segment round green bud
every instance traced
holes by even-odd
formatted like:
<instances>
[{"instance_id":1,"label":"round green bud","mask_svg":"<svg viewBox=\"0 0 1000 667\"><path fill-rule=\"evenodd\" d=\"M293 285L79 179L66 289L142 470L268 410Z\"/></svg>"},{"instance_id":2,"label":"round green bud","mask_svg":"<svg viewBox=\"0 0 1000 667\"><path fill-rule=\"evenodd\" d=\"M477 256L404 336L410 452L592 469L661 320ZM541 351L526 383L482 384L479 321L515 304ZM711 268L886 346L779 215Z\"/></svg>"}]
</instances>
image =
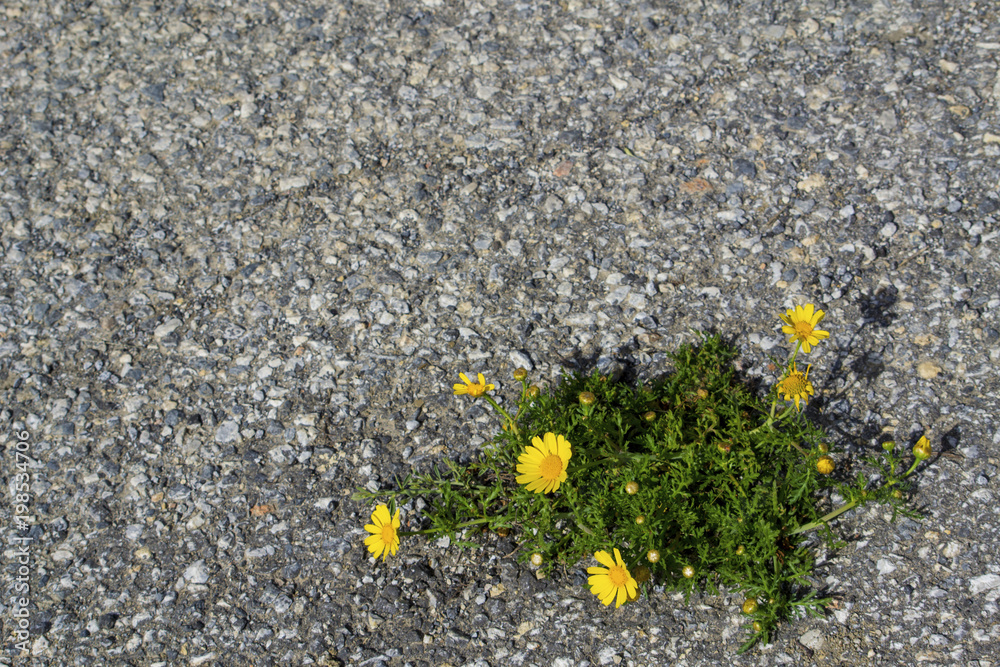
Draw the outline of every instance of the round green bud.
<instances>
[{"instance_id":1,"label":"round green bud","mask_svg":"<svg viewBox=\"0 0 1000 667\"><path fill-rule=\"evenodd\" d=\"M639 489L639 484L635 481L629 481L626 485L625 489L626 493L630 495L634 495L638 493Z\"/></svg>"},{"instance_id":2,"label":"round green bud","mask_svg":"<svg viewBox=\"0 0 1000 667\"><path fill-rule=\"evenodd\" d=\"M580 403L585 406L590 406L594 404L597 400L595 395L592 392L586 391L580 393L578 398Z\"/></svg>"},{"instance_id":3,"label":"round green bud","mask_svg":"<svg viewBox=\"0 0 1000 667\"><path fill-rule=\"evenodd\" d=\"M513 378L517 381L523 381L527 376L527 370L522 367L518 367L513 373Z\"/></svg>"}]
</instances>

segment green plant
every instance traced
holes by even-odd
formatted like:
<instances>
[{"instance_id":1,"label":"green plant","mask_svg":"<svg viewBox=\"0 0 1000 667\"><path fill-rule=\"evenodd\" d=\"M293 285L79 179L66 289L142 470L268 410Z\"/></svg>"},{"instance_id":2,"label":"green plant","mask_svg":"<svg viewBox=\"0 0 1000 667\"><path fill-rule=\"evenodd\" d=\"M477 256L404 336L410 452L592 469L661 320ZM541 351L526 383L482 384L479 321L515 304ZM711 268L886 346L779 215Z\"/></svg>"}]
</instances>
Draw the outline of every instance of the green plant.
<instances>
[{"instance_id":1,"label":"green plant","mask_svg":"<svg viewBox=\"0 0 1000 667\"><path fill-rule=\"evenodd\" d=\"M657 585L689 595L699 586L715 592L719 584L743 594L749 637L743 649L769 637L778 622L799 614L820 615L829 599L819 597L808 579L815 559L802 534L816 530L834 547L838 543L827 522L861 503L886 503L907 516L916 516L905 505L905 480L930 453L926 437L917 444L914 463L905 471L892 446L867 462L879 468L881 483L874 486L862 472L852 479L839 479L825 433L798 411L815 391L807 375L796 368L796 356L829 335L815 328L823 314L809 306L782 315L795 346L781 379L762 400L740 381L732 365L737 353L718 336L703 336L698 345L684 345L673 356L674 372L659 381L628 386L599 375L567 375L547 394L532 386L523 368L514 373L522 388L514 417L487 395L493 388L480 373L477 384L466 379L454 389L475 399L485 396L503 418L503 427L474 463L463 467L446 460L446 468L397 480L397 489L355 493L356 500L386 496L392 508L423 497L426 527L398 535L445 534L457 545L475 546L465 532L475 527L516 535L520 558L547 572L595 557L603 567L589 567L591 591L605 604L621 605ZM843 505L825 514L820 509L827 488L843 496ZM389 509L381 504L368 532L384 531ZM386 545L395 533L377 538Z\"/></svg>"}]
</instances>

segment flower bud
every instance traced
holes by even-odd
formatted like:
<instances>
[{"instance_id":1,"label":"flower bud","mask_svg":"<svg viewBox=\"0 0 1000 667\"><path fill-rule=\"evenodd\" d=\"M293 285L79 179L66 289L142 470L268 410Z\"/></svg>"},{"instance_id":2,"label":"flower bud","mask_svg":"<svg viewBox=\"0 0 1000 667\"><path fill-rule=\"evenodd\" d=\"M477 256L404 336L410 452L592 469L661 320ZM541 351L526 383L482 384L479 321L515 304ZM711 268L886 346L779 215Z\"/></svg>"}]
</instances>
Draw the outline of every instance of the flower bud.
<instances>
[{"instance_id":1,"label":"flower bud","mask_svg":"<svg viewBox=\"0 0 1000 667\"><path fill-rule=\"evenodd\" d=\"M830 456L823 456L816 462L816 468L818 472L824 475L829 475L835 470L835 462Z\"/></svg>"},{"instance_id":2,"label":"flower bud","mask_svg":"<svg viewBox=\"0 0 1000 667\"><path fill-rule=\"evenodd\" d=\"M651 411L644 413L643 417L647 422L651 422L655 420L656 418L656 413L652 411Z\"/></svg>"},{"instance_id":3,"label":"flower bud","mask_svg":"<svg viewBox=\"0 0 1000 667\"><path fill-rule=\"evenodd\" d=\"M638 494L639 488L639 484L635 481L629 481L626 485L625 489L627 494L632 495Z\"/></svg>"},{"instance_id":4,"label":"flower bud","mask_svg":"<svg viewBox=\"0 0 1000 667\"><path fill-rule=\"evenodd\" d=\"M736 552L735 552L737 556L742 556L745 552L745 545L741 545L737 547Z\"/></svg>"},{"instance_id":5,"label":"flower bud","mask_svg":"<svg viewBox=\"0 0 1000 667\"><path fill-rule=\"evenodd\" d=\"M517 381L523 381L527 376L527 370L522 367L518 367L513 373L513 378Z\"/></svg>"},{"instance_id":6,"label":"flower bud","mask_svg":"<svg viewBox=\"0 0 1000 667\"><path fill-rule=\"evenodd\" d=\"M825 454L829 452L829 445L825 443L820 443L817 447L818 451L823 454Z\"/></svg>"},{"instance_id":7,"label":"flower bud","mask_svg":"<svg viewBox=\"0 0 1000 667\"><path fill-rule=\"evenodd\" d=\"M757 611L758 607L758 602L754 599L750 598L745 600L742 606L742 612L747 615L750 615Z\"/></svg>"},{"instance_id":8,"label":"flower bud","mask_svg":"<svg viewBox=\"0 0 1000 667\"><path fill-rule=\"evenodd\" d=\"M758 621L755 621L752 626L754 631L758 633L762 632L763 628L762 624Z\"/></svg>"},{"instance_id":9,"label":"flower bud","mask_svg":"<svg viewBox=\"0 0 1000 667\"><path fill-rule=\"evenodd\" d=\"M580 393L578 398L580 403L585 406L590 406L594 404L597 400L595 395L592 392L586 391Z\"/></svg>"},{"instance_id":10,"label":"flower bud","mask_svg":"<svg viewBox=\"0 0 1000 667\"><path fill-rule=\"evenodd\" d=\"M694 567L690 565L686 565L682 570L682 573L684 577L689 579L695 577L695 571Z\"/></svg>"},{"instance_id":11,"label":"flower bud","mask_svg":"<svg viewBox=\"0 0 1000 667\"><path fill-rule=\"evenodd\" d=\"M533 566L537 567L541 566L543 562L543 558L541 554L536 552L531 555L530 561Z\"/></svg>"},{"instance_id":12,"label":"flower bud","mask_svg":"<svg viewBox=\"0 0 1000 667\"><path fill-rule=\"evenodd\" d=\"M896 442L890 440L882 443L882 447L884 451L889 452L893 451L896 445Z\"/></svg>"},{"instance_id":13,"label":"flower bud","mask_svg":"<svg viewBox=\"0 0 1000 667\"><path fill-rule=\"evenodd\" d=\"M645 518L643 515L639 515L635 517L635 523L638 525L643 525L645 522Z\"/></svg>"},{"instance_id":14,"label":"flower bud","mask_svg":"<svg viewBox=\"0 0 1000 667\"><path fill-rule=\"evenodd\" d=\"M931 453L931 447L929 441L926 436L922 436L914 446L913 454L918 461L924 460L930 457Z\"/></svg>"},{"instance_id":15,"label":"flower bud","mask_svg":"<svg viewBox=\"0 0 1000 667\"><path fill-rule=\"evenodd\" d=\"M526 393L529 398L534 398L538 397L540 393L540 388L536 385L532 385L527 388Z\"/></svg>"},{"instance_id":16,"label":"flower bud","mask_svg":"<svg viewBox=\"0 0 1000 667\"><path fill-rule=\"evenodd\" d=\"M648 567L640 565L635 567L633 571L633 576L637 583L641 584L647 582L651 579L651 573Z\"/></svg>"},{"instance_id":17,"label":"flower bud","mask_svg":"<svg viewBox=\"0 0 1000 667\"><path fill-rule=\"evenodd\" d=\"M660 558L660 554L658 550L652 549L647 552L646 556L647 560L651 563L657 563Z\"/></svg>"}]
</instances>

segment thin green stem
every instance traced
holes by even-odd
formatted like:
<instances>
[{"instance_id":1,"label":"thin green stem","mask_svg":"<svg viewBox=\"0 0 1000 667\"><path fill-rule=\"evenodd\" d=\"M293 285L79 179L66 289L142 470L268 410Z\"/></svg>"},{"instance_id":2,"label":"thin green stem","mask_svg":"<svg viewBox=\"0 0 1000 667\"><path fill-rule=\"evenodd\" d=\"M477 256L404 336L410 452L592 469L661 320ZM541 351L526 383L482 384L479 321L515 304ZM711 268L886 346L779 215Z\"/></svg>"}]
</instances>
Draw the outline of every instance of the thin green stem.
<instances>
[{"instance_id":1,"label":"thin green stem","mask_svg":"<svg viewBox=\"0 0 1000 667\"><path fill-rule=\"evenodd\" d=\"M792 535L799 534L813 530L820 527L840 515L856 506L865 499L863 497L859 497L843 505L815 521L800 527L789 534ZM911 475L922 459L917 459L900 478L888 480L884 488L888 488Z\"/></svg>"},{"instance_id":2,"label":"thin green stem","mask_svg":"<svg viewBox=\"0 0 1000 667\"><path fill-rule=\"evenodd\" d=\"M519 435L519 430L514 420L492 397L484 393L484 397L493 407L496 410L506 418L511 429L515 435Z\"/></svg>"},{"instance_id":3,"label":"thin green stem","mask_svg":"<svg viewBox=\"0 0 1000 667\"><path fill-rule=\"evenodd\" d=\"M494 519L490 518L482 518L461 523L451 528L432 528L416 531L401 531L397 534L402 537L417 535L426 535L444 532L450 532L475 525L488 523Z\"/></svg>"}]
</instances>

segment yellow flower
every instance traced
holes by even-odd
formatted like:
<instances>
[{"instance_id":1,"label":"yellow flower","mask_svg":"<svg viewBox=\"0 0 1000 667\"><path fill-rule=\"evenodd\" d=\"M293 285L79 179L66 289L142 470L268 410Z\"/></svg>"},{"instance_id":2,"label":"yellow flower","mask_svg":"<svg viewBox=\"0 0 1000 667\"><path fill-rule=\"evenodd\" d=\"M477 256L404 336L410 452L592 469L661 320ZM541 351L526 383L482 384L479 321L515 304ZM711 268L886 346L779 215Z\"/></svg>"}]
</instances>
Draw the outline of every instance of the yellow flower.
<instances>
[{"instance_id":1,"label":"yellow flower","mask_svg":"<svg viewBox=\"0 0 1000 667\"><path fill-rule=\"evenodd\" d=\"M930 443L926 436L922 436L913 447L913 455L919 460L924 460L929 458L932 452Z\"/></svg>"},{"instance_id":2,"label":"yellow flower","mask_svg":"<svg viewBox=\"0 0 1000 667\"><path fill-rule=\"evenodd\" d=\"M818 459L816 465L817 471L822 474L827 475L832 474L835 468L835 463L831 456L823 456Z\"/></svg>"},{"instance_id":3,"label":"yellow flower","mask_svg":"<svg viewBox=\"0 0 1000 667\"><path fill-rule=\"evenodd\" d=\"M595 557L604 567L589 567L587 571L589 575L588 582L591 592L597 596L604 605L609 605L614 600L618 609L627 599L636 597L638 583L629 572L622 559L618 549L614 547L614 560L607 551L596 551Z\"/></svg>"},{"instance_id":4,"label":"yellow flower","mask_svg":"<svg viewBox=\"0 0 1000 667\"><path fill-rule=\"evenodd\" d=\"M465 384L453 384L454 394L457 396L467 394L473 398L481 397L484 393L495 390L494 384L486 384L484 375L481 373L478 374L478 383L471 382L464 373L460 373L460 377Z\"/></svg>"},{"instance_id":5,"label":"yellow flower","mask_svg":"<svg viewBox=\"0 0 1000 667\"><path fill-rule=\"evenodd\" d=\"M823 310L814 310L814 304L807 304L803 306L796 306L794 310L788 309L784 315L778 315L786 325L782 327L782 331L790 336L789 341L795 341L801 344L803 352L809 353L812 345L817 345L820 340L828 338L830 333L815 328L823 318L825 314Z\"/></svg>"},{"instance_id":6,"label":"yellow flower","mask_svg":"<svg viewBox=\"0 0 1000 667\"><path fill-rule=\"evenodd\" d=\"M794 400L797 410L801 409L799 403L801 400L807 404L810 396L814 395L814 389L812 385L808 380L808 375L811 365L807 367L805 374L798 371L793 363L791 370L786 377L779 382L777 389L779 394L784 394L784 400Z\"/></svg>"},{"instance_id":7,"label":"yellow flower","mask_svg":"<svg viewBox=\"0 0 1000 667\"><path fill-rule=\"evenodd\" d=\"M400 541L396 531L400 527L399 508L396 509L395 515L391 517L387 505L379 504L371 516L372 524L366 525L365 530L373 534L365 539L365 543L369 550L376 559L382 554L383 562L388 554L396 555Z\"/></svg>"},{"instance_id":8,"label":"yellow flower","mask_svg":"<svg viewBox=\"0 0 1000 667\"><path fill-rule=\"evenodd\" d=\"M571 444L562 436L549 432L544 435L544 440L536 436L532 439L532 443L518 458L517 472L523 473L516 478L517 483L527 485L528 490L537 493L549 493L558 489L559 485L567 479L567 467L572 454Z\"/></svg>"}]
</instances>

